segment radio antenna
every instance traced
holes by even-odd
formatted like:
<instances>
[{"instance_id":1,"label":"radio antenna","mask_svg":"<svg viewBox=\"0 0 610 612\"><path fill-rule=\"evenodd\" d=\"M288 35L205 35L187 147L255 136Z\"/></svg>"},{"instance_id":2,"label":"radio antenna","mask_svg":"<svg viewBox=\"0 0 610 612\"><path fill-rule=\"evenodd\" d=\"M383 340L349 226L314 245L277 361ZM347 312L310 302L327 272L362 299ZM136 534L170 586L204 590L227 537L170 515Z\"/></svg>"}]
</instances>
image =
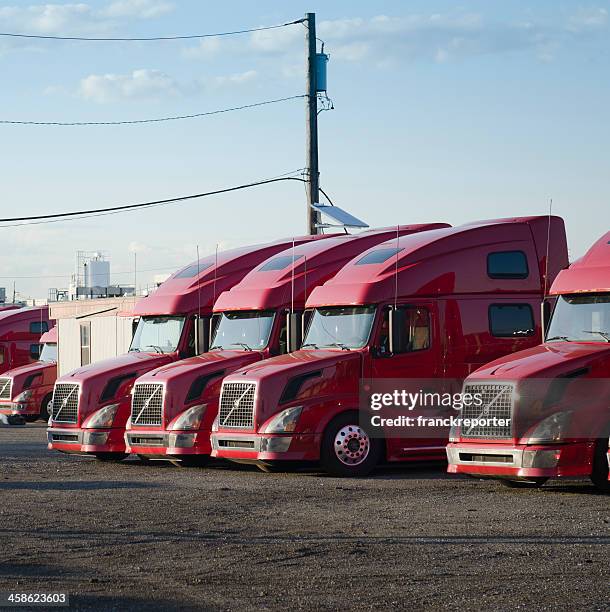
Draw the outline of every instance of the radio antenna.
<instances>
[{"instance_id":1,"label":"radio antenna","mask_svg":"<svg viewBox=\"0 0 610 612\"><path fill-rule=\"evenodd\" d=\"M295 240L293 237L292 244L292 260L291 283L291 315L294 311L294 300L295 278Z\"/></svg>"},{"instance_id":2,"label":"radio antenna","mask_svg":"<svg viewBox=\"0 0 610 612\"><path fill-rule=\"evenodd\" d=\"M397 277L398 269L398 264L399 242L399 224L396 227L396 242L395 265L395 276L394 299L394 308L396 311L397 307L398 282L398 275Z\"/></svg>"},{"instance_id":3,"label":"radio antenna","mask_svg":"<svg viewBox=\"0 0 610 612\"><path fill-rule=\"evenodd\" d=\"M216 287L218 268L218 243L216 244L215 257L214 277L213 284L213 301L215 304L216 296Z\"/></svg>"},{"instance_id":4,"label":"radio antenna","mask_svg":"<svg viewBox=\"0 0 610 612\"><path fill-rule=\"evenodd\" d=\"M195 322L195 333L196 345L195 350L197 355L201 354L200 353L200 346L201 342L200 335L201 305L201 290L200 267L200 257L199 246L197 243L196 247L197 263L197 279L198 277L197 295L198 303L197 318Z\"/></svg>"},{"instance_id":5,"label":"radio antenna","mask_svg":"<svg viewBox=\"0 0 610 612\"><path fill-rule=\"evenodd\" d=\"M551 197L549 201L549 206L547 230L547 238L546 249L545 266L543 290L543 293L541 305L541 328L542 340L544 340L546 333L545 301L547 297L548 287L549 262L550 252L551 221L553 201Z\"/></svg>"}]
</instances>

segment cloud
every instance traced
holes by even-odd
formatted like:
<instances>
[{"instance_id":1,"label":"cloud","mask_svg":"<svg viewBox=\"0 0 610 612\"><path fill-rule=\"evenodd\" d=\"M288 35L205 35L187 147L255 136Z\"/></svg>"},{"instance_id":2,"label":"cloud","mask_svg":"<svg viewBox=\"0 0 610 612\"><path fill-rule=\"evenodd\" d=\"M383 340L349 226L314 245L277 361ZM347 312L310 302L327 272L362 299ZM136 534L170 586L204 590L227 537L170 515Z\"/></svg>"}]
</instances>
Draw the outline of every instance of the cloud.
<instances>
[{"instance_id":1,"label":"cloud","mask_svg":"<svg viewBox=\"0 0 610 612\"><path fill-rule=\"evenodd\" d=\"M249 70L244 72L225 76L219 76L215 77L213 82L217 87L240 85L248 83L256 79L258 75L257 71L253 70Z\"/></svg>"},{"instance_id":2,"label":"cloud","mask_svg":"<svg viewBox=\"0 0 610 612\"><path fill-rule=\"evenodd\" d=\"M598 7L591 7L589 8L582 8L575 14L570 17L568 23L568 29L575 32L579 32L585 30L597 29L604 28L608 23L609 14L607 9Z\"/></svg>"},{"instance_id":3,"label":"cloud","mask_svg":"<svg viewBox=\"0 0 610 612\"><path fill-rule=\"evenodd\" d=\"M605 33L610 20L608 8L592 7L580 10L557 23L541 21L497 21L480 13L457 10L453 11L410 14L398 16L379 15L369 18L356 17L322 21L318 23L317 34L324 41L333 61L357 63L371 60L377 67L392 66L399 62L428 61L440 63L465 59L476 56L528 51L542 61L551 61L563 46L584 41L586 36L596 32ZM266 56L275 61L276 56L281 56L285 62L279 73L288 78L295 73L295 67L304 50L303 27L291 27L255 32L244 40L203 42L184 51L184 56L206 59L222 53L226 55L246 55L260 59Z\"/></svg>"},{"instance_id":4,"label":"cloud","mask_svg":"<svg viewBox=\"0 0 610 612\"><path fill-rule=\"evenodd\" d=\"M120 17L133 17L145 19L155 18L173 11L175 6L172 3L161 0L116 0L107 7L102 10L102 14L112 18Z\"/></svg>"},{"instance_id":5,"label":"cloud","mask_svg":"<svg viewBox=\"0 0 610 612\"><path fill-rule=\"evenodd\" d=\"M179 84L170 76L158 70L140 69L127 74L116 74L90 75L80 81L79 94L82 98L101 104L124 100L156 99L170 95L174 96L182 93Z\"/></svg>"},{"instance_id":6,"label":"cloud","mask_svg":"<svg viewBox=\"0 0 610 612\"><path fill-rule=\"evenodd\" d=\"M160 16L173 10L173 4L165 0L116 0L98 10L91 4L80 2L61 4L50 3L29 5L16 5L0 7L0 25L3 31L49 35L97 35L108 34L116 30L122 22L137 19L148 19Z\"/></svg>"}]
</instances>

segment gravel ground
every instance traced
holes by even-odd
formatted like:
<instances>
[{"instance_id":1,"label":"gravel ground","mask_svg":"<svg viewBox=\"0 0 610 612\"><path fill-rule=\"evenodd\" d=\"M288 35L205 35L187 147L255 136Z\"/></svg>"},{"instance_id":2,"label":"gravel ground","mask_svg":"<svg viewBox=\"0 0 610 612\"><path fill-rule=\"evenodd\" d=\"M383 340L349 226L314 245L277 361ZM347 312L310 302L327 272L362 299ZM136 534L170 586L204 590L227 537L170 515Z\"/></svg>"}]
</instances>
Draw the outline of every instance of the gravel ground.
<instances>
[{"instance_id":1,"label":"gravel ground","mask_svg":"<svg viewBox=\"0 0 610 612\"><path fill-rule=\"evenodd\" d=\"M154 606L163 610L334 609L405 609L514 610L526 608L548 610L610 610L610 497L599 494L586 482L551 482L541 490L510 490L495 482L448 477L443 466L414 466L381 470L368 480L341 480L313 473L265 474L254 469L216 466L205 469L182 469L163 464L146 465L132 459L120 464L108 464L46 451L44 424L0 429L0 592L67 592L73 609L144 610Z\"/></svg>"}]
</instances>

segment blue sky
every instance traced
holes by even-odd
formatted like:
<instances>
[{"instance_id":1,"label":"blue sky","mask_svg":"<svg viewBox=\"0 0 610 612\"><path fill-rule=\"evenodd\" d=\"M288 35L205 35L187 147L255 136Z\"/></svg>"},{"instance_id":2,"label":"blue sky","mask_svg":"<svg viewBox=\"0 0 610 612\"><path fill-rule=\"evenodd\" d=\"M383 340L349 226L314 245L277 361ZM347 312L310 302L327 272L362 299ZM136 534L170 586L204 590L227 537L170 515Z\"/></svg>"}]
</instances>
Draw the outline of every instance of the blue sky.
<instances>
[{"instance_id":1,"label":"blue sky","mask_svg":"<svg viewBox=\"0 0 610 612\"><path fill-rule=\"evenodd\" d=\"M374 226L441 220L456 224L480 218L546 213L551 196L555 213L565 217L572 258L579 256L609 225L610 174L608 160L610 89L610 2L513 1L447 2L438 1L214 2L167 0L113 0L47 4L0 2L0 31L93 36L147 36L224 31L286 22L316 11L319 34L331 55L328 89L336 110L320 114L321 183L336 202ZM0 205L1 217L90 208L195 193L278 175L304 166L304 101L296 101L201 119L142 126L72 128L0 126L2 149ZM0 119L56 121L133 119L200 112L304 93L304 30L299 25L269 32L218 39L153 43L87 43L0 39ZM44 297L48 286L66 286L77 250L109 250L116 282L130 282L133 252L137 253L140 283L152 282L153 271L171 270L195 258L197 244L203 252L304 232L305 194L299 183L286 183L149 211L54 224L1 229L0 286L16 283L21 294Z\"/></svg>"}]
</instances>

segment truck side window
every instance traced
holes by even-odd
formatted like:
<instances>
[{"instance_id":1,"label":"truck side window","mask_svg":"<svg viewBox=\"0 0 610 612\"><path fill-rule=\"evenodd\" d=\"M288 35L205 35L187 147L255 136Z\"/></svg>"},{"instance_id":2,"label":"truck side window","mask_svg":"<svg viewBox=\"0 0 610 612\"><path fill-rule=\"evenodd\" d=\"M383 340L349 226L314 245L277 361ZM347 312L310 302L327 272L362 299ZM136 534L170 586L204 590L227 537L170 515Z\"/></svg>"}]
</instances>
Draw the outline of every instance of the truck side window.
<instances>
[{"instance_id":1,"label":"truck side window","mask_svg":"<svg viewBox=\"0 0 610 612\"><path fill-rule=\"evenodd\" d=\"M279 333L279 354L282 355L288 353L288 343L287 324L287 320L286 316L282 315L280 320L282 321L281 326Z\"/></svg>"},{"instance_id":2,"label":"truck side window","mask_svg":"<svg viewBox=\"0 0 610 612\"><path fill-rule=\"evenodd\" d=\"M31 334L41 334L46 332L49 330L48 326L48 322L44 321L37 321L29 323L29 329Z\"/></svg>"},{"instance_id":3,"label":"truck side window","mask_svg":"<svg viewBox=\"0 0 610 612\"><path fill-rule=\"evenodd\" d=\"M520 251L506 251L500 252L490 253L487 258L487 268L488 276L493 279L524 279L528 277L529 273L527 258L524 252Z\"/></svg>"},{"instance_id":4,"label":"truck side window","mask_svg":"<svg viewBox=\"0 0 610 612\"><path fill-rule=\"evenodd\" d=\"M30 347L30 355L31 359L36 360L40 358L41 349L41 345L39 344L31 344Z\"/></svg>"},{"instance_id":5,"label":"truck side window","mask_svg":"<svg viewBox=\"0 0 610 612\"><path fill-rule=\"evenodd\" d=\"M489 322L491 334L495 337L523 337L532 336L535 332L535 326L532 308L529 304L498 304L489 306Z\"/></svg>"},{"instance_id":6,"label":"truck side window","mask_svg":"<svg viewBox=\"0 0 610 612\"><path fill-rule=\"evenodd\" d=\"M405 313L405 324L407 327L407 344L408 348L406 352L413 352L428 349L430 346L430 319L428 309L421 307L407 307L403 309ZM389 311L386 310L382 319L379 340L379 350L380 354L385 355L389 354Z\"/></svg>"}]
</instances>

